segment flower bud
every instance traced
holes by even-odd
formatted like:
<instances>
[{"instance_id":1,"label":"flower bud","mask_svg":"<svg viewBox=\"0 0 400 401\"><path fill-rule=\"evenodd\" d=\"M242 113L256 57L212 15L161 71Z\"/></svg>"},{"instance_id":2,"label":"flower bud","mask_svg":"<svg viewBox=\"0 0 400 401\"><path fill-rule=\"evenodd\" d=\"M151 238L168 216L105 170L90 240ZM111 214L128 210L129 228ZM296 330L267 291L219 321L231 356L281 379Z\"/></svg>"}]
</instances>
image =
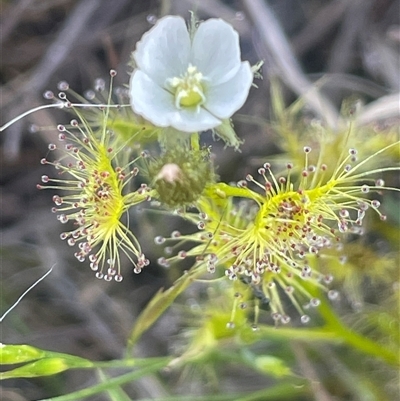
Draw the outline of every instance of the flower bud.
<instances>
[{"instance_id":1,"label":"flower bud","mask_svg":"<svg viewBox=\"0 0 400 401\"><path fill-rule=\"evenodd\" d=\"M205 149L201 150L172 149L165 152L160 159L154 161L149 164L148 171L153 188L157 191L159 199L165 204L173 208L179 207L192 204L198 199L207 185L212 183L214 179L214 174L212 165L209 158L209 151Z\"/></svg>"}]
</instances>

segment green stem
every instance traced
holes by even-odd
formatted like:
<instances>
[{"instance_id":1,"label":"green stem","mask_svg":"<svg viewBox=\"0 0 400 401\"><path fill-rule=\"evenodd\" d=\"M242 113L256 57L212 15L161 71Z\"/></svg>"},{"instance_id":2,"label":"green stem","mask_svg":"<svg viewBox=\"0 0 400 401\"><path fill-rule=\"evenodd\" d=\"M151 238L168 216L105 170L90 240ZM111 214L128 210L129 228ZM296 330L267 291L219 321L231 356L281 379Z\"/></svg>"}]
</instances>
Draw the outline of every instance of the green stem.
<instances>
[{"instance_id":1,"label":"green stem","mask_svg":"<svg viewBox=\"0 0 400 401\"><path fill-rule=\"evenodd\" d=\"M263 196L247 188L242 188L236 187L226 184L222 182L219 182L207 188L208 195L212 197L228 198L229 197L248 198L253 200L259 203L265 202Z\"/></svg>"},{"instance_id":2,"label":"green stem","mask_svg":"<svg viewBox=\"0 0 400 401\"><path fill-rule=\"evenodd\" d=\"M144 368L136 371L127 373L117 377L108 379L107 382L101 383L97 385L65 395L41 400L39 401L75 401L112 389L110 388L118 387L127 383L138 379L149 374L154 373L165 367L170 362L171 358L165 357L160 361Z\"/></svg>"},{"instance_id":3,"label":"green stem","mask_svg":"<svg viewBox=\"0 0 400 401\"><path fill-rule=\"evenodd\" d=\"M194 150L198 150L200 149L199 140L199 134L197 133L193 133L190 138L191 144L191 148Z\"/></svg>"},{"instance_id":4,"label":"green stem","mask_svg":"<svg viewBox=\"0 0 400 401\"><path fill-rule=\"evenodd\" d=\"M400 365L400 355L395 354L386 348L362 335L353 331L342 322L339 319L327 301L319 294L318 296L321 300L321 303L319 307L319 312L325 321L326 325L326 330L336 333L342 341L364 353L365 353L384 360L391 365Z\"/></svg>"},{"instance_id":5,"label":"green stem","mask_svg":"<svg viewBox=\"0 0 400 401\"><path fill-rule=\"evenodd\" d=\"M283 382L271 387L266 388L248 395L241 396L234 399L237 401L264 401L293 400L297 396L308 394L310 394L310 390L308 386L304 383L299 386L292 382Z\"/></svg>"},{"instance_id":6,"label":"green stem","mask_svg":"<svg viewBox=\"0 0 400 401\"><path fill-rule=\"evenodd\" d=\"M157 401L186 401L190 399L190 401L233 401L231 400L240 401L276 401L284 399L288 399L292 400L297 396L305 395L310 393L309 387L305 385L296 385L290 382L285 382L248 394L239 393L217 394L213 394L198 396L189 395L175 396L170 396L157 398ZM141 401L152 401L153 399L147 398L145 399L141 399Z\"/></svg>"},{"instance_id":7,"label":"green stem","mask_svg":"<svg viewBox=\"0 0 400 401\"><path fill-rule=\"evenodd\" d=\"M338 335L339 334L344 342L353 347L365 353L384 360L388 363L392 365L400 365L400 356L395 354L386 348L375 342L355 332L343 325L337 328Z\"/></svg>"},{"instance_id":8,"label":"green stem","mask_svg":"<svg viewBox=\"0 0 400 401\"><path fill-rule=\"evenodd\" d=\"M278 340L291 340L312 341L337 342L341 341L336 332L327 328L317 329L288 328L277 328L270 326L260 326L258 331L254 333L254 336L259 338L259 337Z\"/></svg>"},{"instance_id":9,"label":"green stem","mask_svg":"<svg viewBox=\"0 0 400 401\"><path fill-rule=\"evenodd\" d=\"M139 368L143 368L153 364L162 363L165 359L165 357L154 357L152 358L131 358L101 362L93 362L93 365L89 368L99 368L103 369L116 368L130 368L134 367Z\"/></svg>"}]
</instances>

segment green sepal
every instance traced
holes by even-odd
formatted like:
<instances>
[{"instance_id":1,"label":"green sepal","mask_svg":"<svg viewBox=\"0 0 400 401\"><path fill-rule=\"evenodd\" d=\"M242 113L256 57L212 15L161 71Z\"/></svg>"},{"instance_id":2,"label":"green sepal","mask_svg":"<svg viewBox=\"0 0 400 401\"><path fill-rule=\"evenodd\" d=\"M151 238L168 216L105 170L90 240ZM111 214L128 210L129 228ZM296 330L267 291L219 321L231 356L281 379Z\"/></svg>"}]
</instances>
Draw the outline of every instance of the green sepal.
<instances>
[{"instance_id":1,"label":"green sepal","mask_svg":"<svg viewBox=\"0 0 400 401\"><path fill-rule=\"evenodd\" d=\"M0 373L0 380L12 378L29 377L35 377L46 376L56 374L69 369L76 368L86 368L94 366L91 361L71 355L42 350L26 345L3 345L0 349L0 359L2 364L14 364L28 362L25 365L6 371Z\"/></svg>"},{"instance_id":2,"label":"green sepal","mask_svg":"<svg viewBox=\"0 0 400 401\"><path fill-rule=\"evenodd\" d=\"M41 350L37 348L27 345L14 345L0 344L0 364L15 364L19 363L28 362L42 358L46 356L46 351Z\"/></svg>"},{"instance_id":3,"label":"green sepal","mask_svg":"<svg viewBox=\"0 0 400 401\"><path fill-rule=\"evenodd\" d=\"M238 138L235 131L234 131L232 123L230 119L224 119L220 125L214 128L214 132L216 136L217 136L225 142L226 146L233 147L235 150L239 150L240 146L243 142L243 141Z\"/></svg>"}]
</instances>

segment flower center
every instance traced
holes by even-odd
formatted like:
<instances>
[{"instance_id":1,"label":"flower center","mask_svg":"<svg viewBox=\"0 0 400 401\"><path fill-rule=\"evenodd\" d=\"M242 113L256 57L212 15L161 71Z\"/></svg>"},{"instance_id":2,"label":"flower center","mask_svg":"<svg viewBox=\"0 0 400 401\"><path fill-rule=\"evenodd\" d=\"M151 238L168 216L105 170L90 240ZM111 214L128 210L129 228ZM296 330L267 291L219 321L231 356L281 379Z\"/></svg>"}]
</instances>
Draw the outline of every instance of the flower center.
<instances>
[{"instance_id":1,"label":"flower center","mask_svg":"<svg viewBox=\"0 0 400 401\"><path fill-rule=\"evenodd\" d=\"M198 107L205 102L205 96L204 96L202 83L203 77L202 73L197 71L197 67L189 64L188 68L185 74L180 77L175 77L168 80L168 82L175 92L175 104L178 109L180 109L183 107Z\"/></svg>"}]
</instances>

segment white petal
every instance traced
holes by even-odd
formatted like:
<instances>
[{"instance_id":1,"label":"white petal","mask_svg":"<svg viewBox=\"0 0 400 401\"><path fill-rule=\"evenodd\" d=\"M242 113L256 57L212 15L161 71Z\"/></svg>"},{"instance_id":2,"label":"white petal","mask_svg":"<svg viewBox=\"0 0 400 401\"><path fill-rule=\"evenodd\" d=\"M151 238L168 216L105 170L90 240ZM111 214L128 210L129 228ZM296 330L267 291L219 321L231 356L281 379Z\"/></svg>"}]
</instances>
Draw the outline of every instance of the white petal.
<instances>
[{"instance_id":1,"label":"white petal","mask_svg":"<svg viewBox=\"0 0 400 401\"><path fill-rule=\"evenodd\" d=\"M198 110L185 108L187 109L181 109L170 115L170 125L178 130L190 133L203 131L214 128L223 122L211 114L206 110L202 108Z\"/></svg>"},{"instance_id":2,"label":"white petal","mask_svg":"<svg viewBox=\"0 0 400 401\"><path fill-rule=\"evenodd\" d=\"M221 124L221 121L206 110L202 108L198 111L194 109L177 109L175 105L175 99L172 93L165 90L140 70L135 70L130 79L130 101L133 111L142 116L153 124L160 127L173 127L181 131L188 132L198 132L213 128Z\"/></svg>"},{"instance_id":3,"label":"white petal","mask_svg":"<svg viewBox=\"0 0 400 401\"><path fill-rule=\"evenodd\" d=\"M130 80L129 89L130 100L131 106L134 112L142 116L155 125L161 127L165 127L169 126L169 114L175 111L174 96L169 92L162 88L144 73L140 70L135 70L132 75Z\"/></svg>"},{"instance_id":4,"label":"white petal","mask_svg":"<svg viewBox=\"0 0 400 401\"><path fill-rule=\"evenodd\" d=\"M239 37L237 32L233 29L231 25L220 19L210 19L200 24L195 34L192 45L192 49L191 62L208 80L214 84L219 84L228 80L236 73L240 66L240 56Z\"/></svg>"},{"instance_id":5,"label":"white petal","mask_svg":"<svg viewBox=\"0 0 400 401\"><path fill-rule=\"evenodd\" d=\"M219 85L208 87L206 94L206 101L203 106L214 115L219 118L224 119L231 117L233 113L242 107L246 100L253 81L253 73L250 64L247 62L242 62L238 71L230 80Z\"/></svg>"},{"instance_id":6,"label":"white petal","mask_svg":"<svg viewBox=\"0 0 400 401\"><path fill-rule=\"evenodd\" d=\"M186 72L189 62L191 43L189 35L184 19L177 16L168 16L159 20L152 29L145 33L137 44L136 50L133 54L134 59L138 68L145 72L151 79L159 84L159 86L164 86L165 82L168 78L178 77Z\"/></svg>"}]
</instances>

